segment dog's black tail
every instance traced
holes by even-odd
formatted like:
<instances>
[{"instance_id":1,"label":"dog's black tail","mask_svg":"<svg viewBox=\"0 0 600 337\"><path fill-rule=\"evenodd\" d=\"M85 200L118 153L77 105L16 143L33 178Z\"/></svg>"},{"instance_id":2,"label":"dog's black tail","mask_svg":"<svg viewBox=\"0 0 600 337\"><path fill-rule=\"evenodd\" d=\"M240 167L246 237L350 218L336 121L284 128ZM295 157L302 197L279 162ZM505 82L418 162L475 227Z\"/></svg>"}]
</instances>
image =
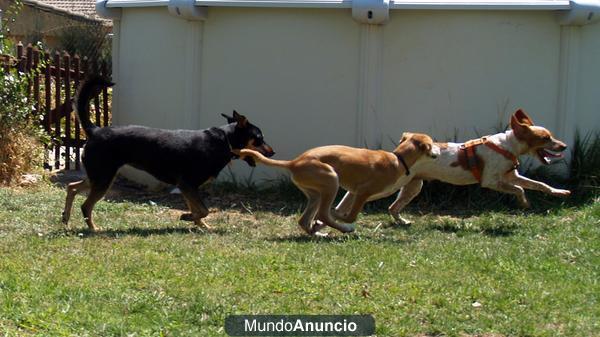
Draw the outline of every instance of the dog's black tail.
<instances>
[{"instance_id":1,"label":"dog's black tail","mask_svg":"<svg viewBox=\"0 0 600 337\"><path fill-rule=\"evenodd\" d=\"M93 76L84 81L78 89L77 93L74 99L73 107L84 130L87 136L90 137L93 130L98 127L90 121L89 104L90 100L99 94L104 88L114 85L114 84L106 78L101 76Z\"/></svg>"}]
</instances>

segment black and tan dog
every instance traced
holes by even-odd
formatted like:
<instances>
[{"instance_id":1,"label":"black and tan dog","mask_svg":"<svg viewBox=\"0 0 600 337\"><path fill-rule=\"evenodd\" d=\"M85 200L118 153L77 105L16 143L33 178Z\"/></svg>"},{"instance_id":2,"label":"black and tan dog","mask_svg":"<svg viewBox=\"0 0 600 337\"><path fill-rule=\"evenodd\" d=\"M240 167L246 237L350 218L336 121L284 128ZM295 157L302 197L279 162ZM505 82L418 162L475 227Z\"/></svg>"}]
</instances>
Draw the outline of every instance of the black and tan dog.
<instances>
[{"instance_id":1,"label":"black and tan dog","mask_svg":"<svg viewBox=\"0 0 600 337\"><path fill-rule=\"evenodd\" d=\"M87 179L68 184L65 207L62 218L64 224L68 223L74 197L78 192L89 191L87 198L81 207L86 222L90 230L94 231L98 229L92 218L93 207L104 195L110 186L119 168L127 164L149 173L165 183L176 185L181 191L196 225L210 228L201 220L208 215L208 210L200 198L198 187L216 176L235 156L231 151L247 148L256 150L269 157L274 154L272 148L264 142L261 130L235 111L232 117L223 115L227 120L227 125L201 130L167 130L136 126L98 127L92 123L89 117L89 101L105 87L114 85L109 81L99 77L94 77L82 84L75 99L74 107L87 137L82 160L87 174ZM249 165L254 166L254 160L245 159Z\"/></svg>"}]
</instances>

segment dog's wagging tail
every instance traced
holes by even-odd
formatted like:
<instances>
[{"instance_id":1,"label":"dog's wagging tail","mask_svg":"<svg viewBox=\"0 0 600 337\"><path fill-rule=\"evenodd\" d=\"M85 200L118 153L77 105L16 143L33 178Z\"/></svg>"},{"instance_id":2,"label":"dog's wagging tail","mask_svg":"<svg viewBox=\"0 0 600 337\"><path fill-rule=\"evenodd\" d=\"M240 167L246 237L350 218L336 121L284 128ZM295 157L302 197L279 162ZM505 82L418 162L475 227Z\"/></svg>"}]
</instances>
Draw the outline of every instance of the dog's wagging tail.
<instances>
[{"instance_id":1,"label":"dog's wagging tail","mask_svg":"<svg viewBox=\"0 0 600 337\"><path fill-rule=\"evenodd\" d=\"M79 88L74 101L74 109L85 133L88 138L92 135L92 131L98 127L90 121L89 102L101 92L104 88L111 87L115 84L105 77L97 76L91 78L87 81Z\"/></svg>"},{"instance_id":2,"label":"dog's wagging tail","mask_svg":"<svg viewBox=\"0 0 600 337\"><path fill-rule=\"evenodd\" d=\"M202 219L208 215L208 210L201 199L198 190L199 186L216 177L223 168L236 157L233 152L242 149L253 149L268 157L274 154L273 150L265 141L261 130L250 122L246 117L234 111L232 116L223 115L227 121L225 125L198 130L167 130L134 125L122 126L98 127L90 121L89 102L105 88L114 85L108 79L96 76L84 81L75 96L74 107L87 138L82 159L87 175L86 179L68 185L65 206L62 218L64 224L68 223L73 202L76 194L80 192L89 191L88 196L81 207L84 218L90 230L94 231L98 229L92 218L93 207L104 195L110 187L117 172L123 165L129 165L152 175L159 180L176 186L181 190L196 225L208 227ZM253 161L247 160L248 164L254 165Z\"/></svg>"}]
</instances>

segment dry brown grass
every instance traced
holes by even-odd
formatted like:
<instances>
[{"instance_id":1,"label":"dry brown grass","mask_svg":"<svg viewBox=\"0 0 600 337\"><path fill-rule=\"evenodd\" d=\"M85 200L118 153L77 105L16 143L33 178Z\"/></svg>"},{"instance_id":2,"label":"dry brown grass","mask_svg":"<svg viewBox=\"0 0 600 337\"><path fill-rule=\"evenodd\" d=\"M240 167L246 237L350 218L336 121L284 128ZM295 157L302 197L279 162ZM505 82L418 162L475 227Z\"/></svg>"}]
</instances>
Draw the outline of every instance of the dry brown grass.
<instances>
[{"instance_id":1,"label":"dry brown grass","mask_svg":"<svg viewBox=\"0 0 600 337\"><path fill-rule=\"evenodd\" d=\"M40 169L42 160L42 146L37 138L19 130L17 130L0 126L0 185L11 186L19 184L23 175L32 171L36 171Z\"/></svg>"}]
</instances>

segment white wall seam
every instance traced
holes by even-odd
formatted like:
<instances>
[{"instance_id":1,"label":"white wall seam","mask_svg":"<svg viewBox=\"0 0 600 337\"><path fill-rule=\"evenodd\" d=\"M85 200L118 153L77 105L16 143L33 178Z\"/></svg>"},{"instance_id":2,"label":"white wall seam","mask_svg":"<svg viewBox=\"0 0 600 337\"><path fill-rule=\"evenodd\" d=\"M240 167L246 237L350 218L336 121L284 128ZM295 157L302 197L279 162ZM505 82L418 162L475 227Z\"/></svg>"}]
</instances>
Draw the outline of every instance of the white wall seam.
<instances>
[{"instance_id":1,"label":"white wall seam","mask_svg":"<svg viewBox=\"0 0 600 337\"><path fill-rule=\"evenodd\" d=\"M113 20L112 37L112 80L118 87L120 80L119 81L120 68L120 54L121 46L120 48L121 38L121 20ZM119 108L120 107L119 100L119 92L118 88L112 89L112 106L111 104L113 123L115 124L119 124L119 115L120 117Z\"/></svg>"},{"instance_id":2,"label":"white wall seam","mask_svg":"<svg viewBox=\"0 0 600 337\"><path fill-rule=\"evenodd\" d=\"M362 24L360 30L360 44L358 97L357 122L357 137L356 146L363 147L376 148L382 144L382 137L380 125L380 116L382 105L383 61L383 27L379 25Z\"/></svg>"},{"instance_id":3,"label":"white wall seam","mask_svg":"<svg viewBox=\"0 0 600 337\"><path fill-rule=\"evenodd\" d=\"M581 37L580 27L576 26L561 26L560 37L559 66L559 87L557 107L558 107L557 120L557 136L571 144L575 129L574 120L574 116L577 110L577 91L580 59Z\"/></svg>"},{"instance_id":4,"label":"white wall seam","mask_svg":"<svg viewBox=\"0 0 600 337\"><path fill-rule=\"evenodd\" d=\"M199 128L200 123L201 95L201 64L203 37L203 29L204 23L201 21L187 21L187 38L185 56L185 69L187 69L185 79L185 92L184 111L181 115L182 120L180 124L185 126L190 129Z\"/></svg>"}]
</instances>

